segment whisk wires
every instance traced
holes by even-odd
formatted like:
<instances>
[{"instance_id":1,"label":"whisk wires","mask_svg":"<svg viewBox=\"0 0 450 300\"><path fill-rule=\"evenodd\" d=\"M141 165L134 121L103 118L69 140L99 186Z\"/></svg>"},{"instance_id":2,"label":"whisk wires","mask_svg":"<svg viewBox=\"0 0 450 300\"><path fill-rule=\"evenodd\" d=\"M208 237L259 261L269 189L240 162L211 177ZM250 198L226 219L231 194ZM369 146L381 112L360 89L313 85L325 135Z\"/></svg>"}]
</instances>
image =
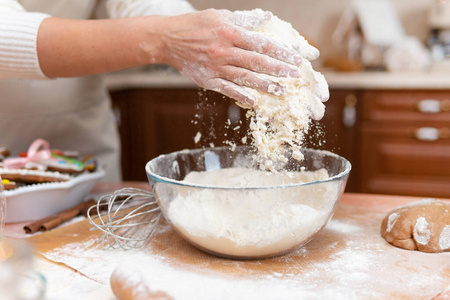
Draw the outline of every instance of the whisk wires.
<instances>
[{"instance_id":1,"label":"whisk wires","mask_svg":"<svg viewBox=\"0 0 450 300\"><path fill-rule=\"evenodd\" d=\"M101 230L103 233L99 240L103 248L121 248L125 250L143 247L151 237L161 217L161 213L156 201L153 193L144 190L133 188L124 188L114 192L113 194L105 195L100 198L95 206L90 207L87 214L91 224L94 226L91 230Z\"/></svg>"}]
</instances>

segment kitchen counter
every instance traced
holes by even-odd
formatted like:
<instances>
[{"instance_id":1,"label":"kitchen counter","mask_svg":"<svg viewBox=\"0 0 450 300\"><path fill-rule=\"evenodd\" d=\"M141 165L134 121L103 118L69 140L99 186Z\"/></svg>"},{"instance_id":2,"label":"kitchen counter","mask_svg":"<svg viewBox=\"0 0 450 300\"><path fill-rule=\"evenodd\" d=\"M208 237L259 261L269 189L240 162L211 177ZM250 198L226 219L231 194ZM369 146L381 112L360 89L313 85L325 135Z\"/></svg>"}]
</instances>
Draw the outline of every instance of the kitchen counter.
<instances>
[{"instance_id":1,"label":"kitchen counter","mask_svg":"<svg viewBox=\"0 0 450 300\"><path fill-rule=\"evenodd\" d=\"M176 299L218 299L235 299L239 298L254 299L278 299L292 299L295 295L311 299L331 298L336 299L385 299L390 298L413 299L429 299L443 290L450 284L450 253L432 254L403 250L386 243L379 234L381 220L390 209L421 199L416 197L390 196L359 194L343 194L333 218L327 226L314 240L293 253L273 259L249 261L239 261L223 259L204 253L185 242L166 224L162 224L153 236L151 242L143 249L127 251L117 250L102 250L95 241L101 234L97 231L90 231L91 224L84 220L43 233L35 235L27 239L41 255L37 260L36 269L48 278L47 299L76 299L114 299L110 286L110 275L116 267L130 259L128 268L135 267L133 281L126 280L133 287L145 282L148 286ZM119 188L131 186L149 190L148 182L126 182L117 184L99 183L93 191L94 196L109 193ZM6 234L17 234L21 224L6 225Z\"/></svg>"},{"instance_id":2,"label":"kitchen counter","mask_svg":"<svg viewBox=\"0 0 450 300\"><path fill-rule=\"evenodd\" d=\"M408 89L413 90L422 89L445 90L450 88L450 72L446 72L442 71L417 73L412 72L408 73L372 72L346 72L322 71L331 89ZM197 88L196 84L183 76L173 69L169 68L158 68L153 70L133 69L113 73L106 76L106 84L109 90L113 90L143 88Z\"/></svg>"}]
</instances>

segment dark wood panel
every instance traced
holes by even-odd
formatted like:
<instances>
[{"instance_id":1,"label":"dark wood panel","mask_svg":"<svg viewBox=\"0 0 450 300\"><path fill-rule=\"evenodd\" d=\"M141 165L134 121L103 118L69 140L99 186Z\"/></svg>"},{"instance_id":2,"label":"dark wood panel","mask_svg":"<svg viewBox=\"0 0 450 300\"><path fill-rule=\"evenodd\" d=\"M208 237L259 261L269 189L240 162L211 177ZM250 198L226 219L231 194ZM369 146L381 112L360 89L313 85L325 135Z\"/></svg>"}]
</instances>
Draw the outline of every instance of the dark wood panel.
<instances>
[{"instance_id":1,"label":"dark wood panel","mask_svg":"<svg viewBox=\"0 0 450 300\"><path fill-rule=\"evenodd\" d=\"M119 112L120 118L119 130L121 135L123 180L146 180L145 164L156 156L184 149L190 149L213 145L222 145L226 141L231 141L238 144L249 126L239 121L244 118L245 112L235 105L233 101L217 93L208 91L202 91L195 89L134 89L130 90L116 91L111 93L115 109ZM197 133L201 133L201 140L196 144L194 139ZM241 130L236 130L236 126L240 126ZM230 117L232 121L228 121Z\"/></svg>"},{"instance_id":2,"label":"dark wood panel","mask_svg":"<svg viewBox=\"0 0 450 300\"><path fill-rule=\"evenodd\" d=\"M333 152L349 160L352 165L352 170L350 174L346 189L347 192L357 192L358 178L359 169L357 155L357 145L358 141L357 132L357 128L359 123L358 116L360 101L358 101L359 95L356 91L350 90L330 90L330 99L324 104L326 105L325 114L322 120L313 122L305 144L305 146L312 148L326 150Z\"/></svg>"},{"instance_id":3,"label":"dark wood panel","mask_svg":"<svg viewBox=\"0 0 450 300\"><path fill-rule=\"evenodd\" d=\"M361 165L359 191L369 193L393 194L432 197L450 197L450 191L448 187L450 183L450 113L446 105L449 94L447 91L363 91L363 118L360 128L360 167ZM437 100L443 110L435 113L428 113L420 112L417 108L417 103L424 99L430 99ZM430 134L420 135L423 129Z\"/></svg>"},{"instance_id":4,"label":"dark wood panel","mask_svg":"<svg viewBox=\"0 0 450 300\"><path fill-rule=\"evenodd\" d=\"M246 111L235 105L233 100L211 91L202 91L195 89L131 89L133 90L116 91L111 94L115 108L120 112L120 130L122 146L122 154L123 176L124 180L146 180L145 165L149 160L159 155L175 151L213 145L218 146L230 141L235 144L242 145L242 139L248 131L249 123L245 115ZM346 126L342 120L344 110L348 103L348 96L355 94L351 91L339 91L331 93L331 98L326 104L326 113L323 120L313 124L305 146L332 151L348 159L353 165L353 170L347 187L347 191L355 191L356 181L355 139L356 125ZM198 143L194 143L194 138L199 131L202 137Z\"/></svg>"},{"instance_id":5,"label":"dark wood panel","mask_svg":"<svg viewBox=\"0 0 450 300\"><path fill-rule=\"evenodd\" d=\"M364 108L362 112L362 116L364 120L386 121L421 122L431 120L434 122L448 122L450 119L450 91L436 91L398 90L380 91L364 91L361 99L364 103ZM420 103L424 100L434 100L440 104L439 112L432 113L428 112L423 112L419 109Z\"/></svg>"}]
</instances>

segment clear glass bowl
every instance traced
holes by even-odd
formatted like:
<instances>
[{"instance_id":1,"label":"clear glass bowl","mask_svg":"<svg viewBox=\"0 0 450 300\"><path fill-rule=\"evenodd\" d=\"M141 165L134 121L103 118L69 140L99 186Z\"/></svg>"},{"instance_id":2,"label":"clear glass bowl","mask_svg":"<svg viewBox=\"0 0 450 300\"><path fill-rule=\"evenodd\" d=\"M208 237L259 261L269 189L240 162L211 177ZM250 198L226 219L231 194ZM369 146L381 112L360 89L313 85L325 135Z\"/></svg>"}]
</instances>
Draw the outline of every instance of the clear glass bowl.
<instances>
[{"instance_id":1,"label":"clear glass bowl","mask_svg":"<svg viewBox=\"0 0 450 300\"><path fill-rule=\"evenodd\" d=\"M304 160L300 161L290 158L279 174L272 174L268 184L264 186L256 184L245 187L234 186L231 182L238 180L239 176L233 178L224 176L223 181L215 184L188 183L184 180L186 175L194 171L202 171L215 172L219 169L232 168L244 168L259 171L259 167L253 158L254 152L252 147L240 146L233 150L229 147L221 147L179 151L157 157L147 163L146 170L148 178L156 199L165 218L182 237L196 247L204 251L218 256L237 259L260 259L282 255L294 250L310 241L327 223L334 213L335 207L345 188L351 165L346 159L328 151L303 149ZM298 172L318 172L310 183L296 177L289 178L288 183L280 184L277 176L282 176L283 171ZM266 172L259 172L256 177L265 176Z\"/></svg>"}]
</instances>

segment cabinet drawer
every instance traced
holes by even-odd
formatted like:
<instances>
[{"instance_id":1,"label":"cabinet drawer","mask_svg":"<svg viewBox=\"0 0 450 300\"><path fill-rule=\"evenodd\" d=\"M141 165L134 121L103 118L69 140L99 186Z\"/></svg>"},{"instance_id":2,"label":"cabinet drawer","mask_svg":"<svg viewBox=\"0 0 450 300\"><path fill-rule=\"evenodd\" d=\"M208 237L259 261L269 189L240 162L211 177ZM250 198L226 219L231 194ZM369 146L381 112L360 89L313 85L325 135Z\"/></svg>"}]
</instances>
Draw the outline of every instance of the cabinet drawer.
<instances>
[{"instance_id":1,"label":"cabinet drawer","mask_svg":"<svg viewBox=\"0 0 450 300\"><path fill-rule=\"evenodd\" d=\"M410 129L402 127L389 128L389 126L364 126L361 131L361 175L360 188L362 192L413 195L436 197L450 197L450 138L442 138L431 141L424 141L408 135Z\"/></svg>"},{"instance_id":2,"label":"cabinet drawer","mask_svg":"<svg viewBox=\"0 0 450 300\"><path fill-rule=\"evenodd\" d=\"M404 121L411 122L422 121L445 122L450 123L450 91L415 91L363 91L361 98L364 103L363 107L362 116L363 120L382 121Z\"/></svg>"}]
</instances>

